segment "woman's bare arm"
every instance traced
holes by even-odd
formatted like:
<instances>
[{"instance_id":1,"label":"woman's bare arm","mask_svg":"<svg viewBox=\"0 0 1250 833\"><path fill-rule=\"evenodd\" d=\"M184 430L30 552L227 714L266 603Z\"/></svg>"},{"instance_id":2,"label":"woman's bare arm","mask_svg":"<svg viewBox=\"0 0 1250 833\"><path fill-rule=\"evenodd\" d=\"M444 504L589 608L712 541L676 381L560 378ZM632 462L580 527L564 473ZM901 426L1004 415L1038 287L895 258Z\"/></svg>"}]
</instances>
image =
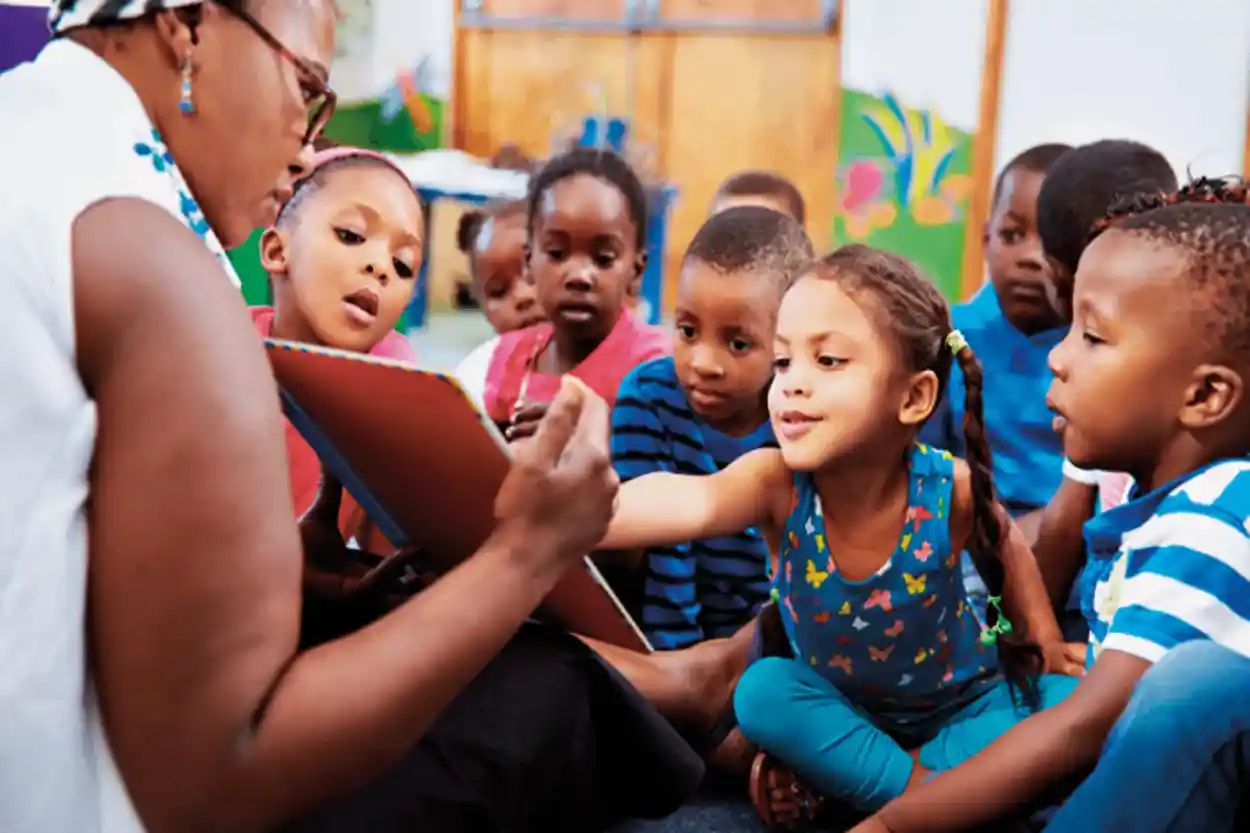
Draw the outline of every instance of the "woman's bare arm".
<instances>
[{"instance_id":1,"label":"woman's bare arm","mask_svg":"<svg viewBox=\"0 0 1250 833\"><path fill-rule=\"evenodd\" d=\"M777 449L759 449L742 456L724 469L712 475L681 475L664 472L646 474L629 481L620 488L618 507L607 535L599 546L609 550L629 550L679 544L698 539L736 533L753 526L768 524L779 517L777 508L789 491L789 474Z\"/></svg>"},{"instance_id":2,"label":"woman's bare arm","mask_svg":"<svg viewBox=\"0 0 1250 833\"><path fill-rule=\"evenodd\" d=\"M73 246L79 370L98 408L99 427L90 501L90 621L93 666L110 741L126 783L147 828L154 833L265 829L371 777L407 751L456 693L492 658L575 558L603 534L616 485L606 447L607 408L576 395L560 397L499 501L500 528L475 556L391 615L350 637L297 656L302 556L289 493L281 418L273 378L239 296L200 240L161 210L138 200L111 200L84 211L73 228Z\"/></svg>"}]
</instances>

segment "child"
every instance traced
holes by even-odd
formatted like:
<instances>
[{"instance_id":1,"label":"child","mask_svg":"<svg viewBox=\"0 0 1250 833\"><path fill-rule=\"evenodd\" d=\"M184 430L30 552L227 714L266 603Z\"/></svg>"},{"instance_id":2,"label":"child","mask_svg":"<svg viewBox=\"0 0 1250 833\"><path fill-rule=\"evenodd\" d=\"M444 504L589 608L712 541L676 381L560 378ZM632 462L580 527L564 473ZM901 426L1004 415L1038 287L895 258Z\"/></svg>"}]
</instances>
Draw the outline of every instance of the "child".
<instances>
[{"instance_id":1,"label":"child","mask_svg":"<svg viewBox=\"0 0 1250 833\"><path fill-rule=\"evenodd\" d=\"M393 329L411 297L422 256L423 219L420 200L404 174L381 155L353 148L336 148L319 153L308 176L297 184L291 197L281 209L274 226L261 236L261 259L273 285L274 307L252 307L253 320L261 336L312 343L404 361L416 360L410 344ZM288 422L286 429L292 491L297 515L309 510L317 493L321 467L314 451ZM361 515L349 500L343 514Z\"/></svg>"},{"instance_id":2,"label":"child","mask_svg":"<svg viewBox=\"0 0 1250 833\"><path fill-rule=\"evenodd\" d=\"M1076 148L1063 156L1049 171L1038 196L1037 217L1038 232L1051 267L1053 282L1052 301L1064 320L1070 322L1073 277L1095 226L1116 204L1152 195L1176 192L1177 179L1168 161L1159 151L1135 141L1105 140ZM1128 476L1121 473L1085 472L1065 461L1063 481L1042 514L1034 551L1054 605L1059 609L1068 608L1060 621L1069 640L1084 641L1088 634L1080 607L1076 579L1086 558L1081 526L1095 513L1095 500L1104 511L1122 502L1129 490Z\"/></svg>"},{"instance_id":3,"label":"child","mask_svg":"<svg viewBox=\"0 0 1250 833\"><path fill-rule=\"evenodd\" d=\"M732 207L750 205L766 207L787 215L801 225L805 223L805 202L798 188L789 180L777 173L764 171L746 171L732 175L720 185L713 199L709 214L713 215Z\"/></svg>"},{"instance_id":4,"label":"child","mask_svg":"<svg viewBox=\"0 0 1250 833\"><path fill-rule=\"evenodd\" d=\"M486 318L498 335L538 324L544 319L532 283L524 278L526 234L526 204L523 200L489 203L484 209L467 211L461 218L458 229L457 240L459 249L468 256L472 289Z\"/></svg>"},{"instance_id":5,"label":"child","mask_svg":"<svg viewBox=\"0 0 1250 833\"><path fill-rule=\"evenodd\" d=\"M455 374L471 395L477 396L487 412L513 440L528 435L556 391L562 374L571 373L611 404L624 377L635 365L670 353L669 337L662 329L642 324L627 307L627 300L635 293L646 262L645 241L647 198L643 186L627 161L609 151L579 147L551 159L531 180L527 206L526 273L535 286L541 307L549 322L503 334L493 346L485 378L473 377L472 367L461 366Z\"/></svg>"},{"instance_id":6,"label":"child","mask_svg":"<svg viewBox=\"0 0 1250 833\"><path fill-rule=\"evenodd\" d=\"M1083 468L1128 472L1137 484L1129 502L1101 514L1085 525L1093 576L1082 592L1090 627L1090 669L1069 701L1021 723L974 759L889 805L861 831L972 830L1095 768L1110 733L1143 674L1170 649L1196 641L1210 641L1244 657L1250 654L1250 538L1244 522L1250 514L1250 403L1243 392L1250 373L1250 299L1244 279L1250 266L1250 208L1245 185L1200 180L1173 197L1138 202L1138 213L1118 218L1085 249L1076 274L1072 331L1050 357L1055 380L1048 398L1058 415L1067 456ZM1180 759L1152 747L1146 761L1128 762L1113 754L1114 765L1151 772L1146 785L1095 776L1073 796L1074 808L1061 810L1052 825L1057 830L1173 830L1172 815L1195 795L1195 773L1209 762L1204 758ZM1170 707L1184 714L1184 687L1169 693ZM1106 824L1104 819L1119 815L1142 823ZM1236 795L1231 784L1215 788Z\"/></svg>"},{"instance_id":7,"label":"child","mask_svg":"<svg viewBox=\"0 0 1250 833\"><path fill-rule=\"evenodd\" d=\"M1043 401L1051 377L1045 359L1067 330L1063 321L1056 315L1047 296L1048 268L1036 231L1036 197L1048 170L1070 146L1059 144L1043 144L1025 150L1007 163L996 181L991 215L982 235L990 281L969 301L952 308L952 322L982 361L985 378L983 410L987 434L994 461L994 478L1000 500L1030 542L1036 536L1037 512L1046 505L1062 478L1061 442L1051 429L1052 416ZM964 385L962 374L952 373L948 392L920 434L922 441L964 457L966 451L962 437ZM974 601L982 612L985 591L970 559L964 557L963 568Z\"/></svg>"},{"instance_id":8,"label":"child","mask_svg":"<svg viewBox=\"0 0 1250 833\"><path fill-rule=\"evenodd\" d=\"M674 354L636 367L622 382L612 417L614 461L623 481L656 471L712 475L752 449L777 445L768 418L766 398L772 375L772 342L781 293L812 259L812 247L801 226L785 215L764 207L731 208L705 222L687 250L677 285ZM739 534L650 550L645 559L642 626L653 646L665 650L685 647L709 638L730 637L752 619L768 596L766 545L756 532L748 530Z\"/></svg>"},{"instance_id":9,"label":"child","mask_svg":"<svg viewBox=\"0 0 1250 833\"><path fill-rule=\"evenodd\" d=\"M950 324L947 303L909 262L892 254L853 244L833 252L791 287L782 299L774 346L776 375L769 393L769 411L781 450L758 449L707 478L652 474L623 485L616 517L602 546L612 548L674 543L758 526L775 554L776 591L784 610L781 616L795 659L765 658L746 669L733 701L742 732L820 792L869 811L878 808L930 771L948 768L975 752L1020 718L1011 691L999 672L999 662L1030 708L1051 705L1069 692L1076 680L1035 672L1070 668L1055 621L1027 544L994 498L989 455L978 409L981 373L971 349ZM945 387L952 361L959 361L967 380L969 464L914 440ZM995 596L986 630L971 612L958 568L958 553L967 546ZM766 821L779 821L782 809L771 789L784 783L769 758L760 758L753 774L753 793ZM998 607L1005 588L1010 625Z\"/></svg>"}]
</instances>

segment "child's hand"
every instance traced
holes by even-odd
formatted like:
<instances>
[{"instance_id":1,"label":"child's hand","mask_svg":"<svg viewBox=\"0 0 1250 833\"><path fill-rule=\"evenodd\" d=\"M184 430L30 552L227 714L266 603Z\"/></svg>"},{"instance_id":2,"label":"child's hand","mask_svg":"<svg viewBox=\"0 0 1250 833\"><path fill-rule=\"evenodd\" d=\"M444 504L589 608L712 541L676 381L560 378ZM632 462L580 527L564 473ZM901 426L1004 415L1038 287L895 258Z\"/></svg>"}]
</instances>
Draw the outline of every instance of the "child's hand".
<instances>
[{"instance_id":1,"label":"child's hand","mask_svg":"<svg viewBox=\"0 0 1250 833\"><path fill-rule=\"evenodd\" d=\"M515 414L512 422L505 431L505 439L510 443L531 437L536 433L539 424L548 411L548 404L531 402L519 409Z\"/></svg>"},{"instance_id":2,"label":"child's hand","mask_svg":"<svg viewBox=\"0 0 1250 833\"><path fill-rule=\"evenodd\" d=\"M1084 676L1087 647L1084 643L1068 643L1060 641L1054 641L1041 646L1044 662L1044 673L1060 674L1079 677Z\"/></svg>"}]
</instances>

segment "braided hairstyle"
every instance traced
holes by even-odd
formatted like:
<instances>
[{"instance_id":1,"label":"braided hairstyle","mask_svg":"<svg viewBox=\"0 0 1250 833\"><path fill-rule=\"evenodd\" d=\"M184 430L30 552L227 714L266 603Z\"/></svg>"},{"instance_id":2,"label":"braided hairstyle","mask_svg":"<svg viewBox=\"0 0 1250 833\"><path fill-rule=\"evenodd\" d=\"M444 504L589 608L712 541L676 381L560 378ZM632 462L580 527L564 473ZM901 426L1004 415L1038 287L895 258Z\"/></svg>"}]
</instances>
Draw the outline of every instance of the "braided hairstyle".
<instances>
[{"instance_id":1,"label":"braided hairstyle","mask_svg":"<svg viewBox=\"0 0 1250 833\"><path fill-rule=\"evenodd\" d=\"M909 373L932 370L938 378L937 402L945 394L953 362L957 362L966 382L963 428L972 494L972 528L967 547L991 596L1002 596L1006 575L998 553L1005 535L992 478L992 458L983 417L983 376L981 364L970 347L964 343L954 355L947 341L952 329L948 302L911 262L897 254L854 243L837 249L817 262L815 275L833 281L854 298L866 300L865 309L894 343L898 359ZM1038 646L1020 641L1017 635L998 637L1000 667L1031 710L1041 706L1036 677L1043 664ZM999 612L991 606L988 627L996 626Z\"/></svg>"}]
</instances>

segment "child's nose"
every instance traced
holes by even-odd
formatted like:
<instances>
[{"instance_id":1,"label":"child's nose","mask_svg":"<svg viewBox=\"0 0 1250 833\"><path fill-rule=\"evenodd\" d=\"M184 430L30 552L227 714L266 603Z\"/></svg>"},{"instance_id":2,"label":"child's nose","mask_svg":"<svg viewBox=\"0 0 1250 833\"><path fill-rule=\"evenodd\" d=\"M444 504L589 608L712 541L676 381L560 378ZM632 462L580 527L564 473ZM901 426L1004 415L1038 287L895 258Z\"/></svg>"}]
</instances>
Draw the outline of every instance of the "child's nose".
<instances>
[{"instance_id":1,"label":"child's nose","mask_svg":"<svg viewBox=\"0 0 1250 833\"><path fill-rule=\"evenodd\" d=\"M590 292L594 287L594 269L592 265L588 263L574 263L566 274L565 285L567 289L583 292Z\"/></svg>"},{"instance_id":2,"label":"child's nose","mask_svg":"<svg viewBox=\"0 0 1250 833\"><path fill-rule=\"evenodd\" d=\"M692 369L699 375L706 378L718 378L723 376L724 371L717 359L715 350L709 346L696 344L693 349L691 363Z\"/></svg>"},{"instance_id":3,"label":"child's nose","mask_svg":"<svg viewBox=\"0 0 1250 833\"><path fill-rule=\"evenodd\" d=\"M513 287L512 291L515 305L518 310L523 310L533 306L537 303L537 297L535 288L530 282L523 280L518 280L513 282Z\"/></svg>"},{"instance_id":4,"label":"child's nose","mask_svg":"<svg viewBox=\"0 0 1250 833\"><path fill-rule=\"evenodd\" d=\"M1061 379L1066 379L1067 375L1067 346L1075 331L1071 328L1065 338L1049 352L1047 361L1048 367L1055 377Z\"/></svg>"},{"instance_id":5,"label":"child's nose","mask_svg":"<svg viewBox=\"0 0 1250 833\"><path fill-rule=\"evenodd\" d=\"M365 273L375 278L378 282L384 286L389 282L389 275L386 269L371 261L365 264Z\"/></svg>"},{"instance_id":6,"label":"child's nose","mask_svg":"<svg viewBox=\"0 0 1250 833\"><path fill-rule=\"evenodd\" d=\"M1047 265L1039 239L1034 235L1029 235L1027 240L1018 252L1017 265L1021 268L1040 273L1046 271Z\"/></svg>"}]
</instances>

